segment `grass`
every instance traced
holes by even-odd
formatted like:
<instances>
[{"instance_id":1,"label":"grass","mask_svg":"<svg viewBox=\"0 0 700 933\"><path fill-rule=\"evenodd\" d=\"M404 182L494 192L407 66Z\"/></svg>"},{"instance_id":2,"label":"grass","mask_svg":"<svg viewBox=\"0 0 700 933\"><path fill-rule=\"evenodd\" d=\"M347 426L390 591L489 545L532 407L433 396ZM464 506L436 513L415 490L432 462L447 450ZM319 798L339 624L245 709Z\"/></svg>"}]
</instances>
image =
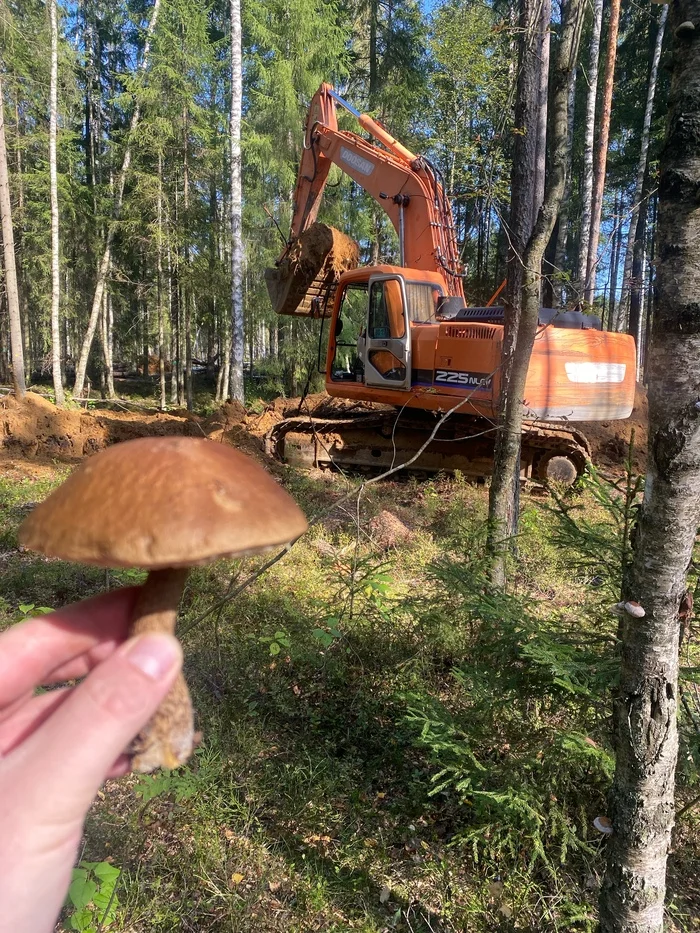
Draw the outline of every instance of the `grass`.
<instances>
[{"instance_id":1,"label":"grass","mask_svg":"<svg viewBox=\"0 0 700 933\"><path fill-rule=\"evenodd\" d=\"M518 572L512 594L488 594L480 570L486 491L456 479L410 480L370 487L362 501L362 527L382 509L389 509L414 531L411 541L385 554L365 535L356 536L354 499L319 523L287 556L217 614L210 615L185 635L186 673L205 739L190 765L172 773L108 783L89 815L82 858L92 861L110 860L120 868L117 920L107 929L148 933L171 931L361 931L365 933L483 933L494 930L593 931L605 842L590 826L604 807L610 778L609 693L614 674L608 594L585 562L578 564L558 542L558 521L546 502L525 496ZM18 619L21 605L58 606L105 588L105 572L38 558L16 550L16 529L29 503L41 499L63 475L62 467L51 477L0 483L0 518L4 571L0 627ZM698 817L692 811L683 821L673 857L670 920L677 930L692 930L698 907L691 866L698 853ZM254 560L194 570L181 606L183 631L219 598L234 574L241 578L257 565ZM288 487L310 515L325 507L344 490L342 479L288 474ZM607 527L601 503L586 492L580 502L590 520ZM693 797L697 771L686 764L681 793Z\"/></svg>"}]
</instances>

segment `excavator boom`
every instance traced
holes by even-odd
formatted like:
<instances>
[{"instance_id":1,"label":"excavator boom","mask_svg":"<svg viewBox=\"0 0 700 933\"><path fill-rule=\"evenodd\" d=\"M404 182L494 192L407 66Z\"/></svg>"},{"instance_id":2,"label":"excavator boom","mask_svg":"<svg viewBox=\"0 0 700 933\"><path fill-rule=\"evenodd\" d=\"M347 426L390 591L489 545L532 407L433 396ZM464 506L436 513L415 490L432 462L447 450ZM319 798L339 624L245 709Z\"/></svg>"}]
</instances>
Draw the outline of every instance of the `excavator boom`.
<instances>
[{"instance_id":1,"label":"excavator boom","mask_svg":"<svg viewBox=\"0 0 700 933\"><path fill-rule=\"evenodd\" d=\"M378 122L354 109L327 84L322 84L312 100L305 129L304 145L294 196L294 207L289 240L274 268L266 273L270 297L278 313L324 316L318 306L329 307L334 278L354 266L343 245L339 250L326 238L327 251L321 250L310 232L315 224L331 165L336 164L375 199L390 219L399 238L400 265L442 274L448 295L463 297L460 263L451 208L436 172L424 158L415 155L395 139ZM352 132L338 130L336 104L341 105L356 117L360 125L380 143L381 147ZM295 296L305 291L320 300L295 303ZM307 259L304 268L297 255L302 251ZM296 279L293 287L289 287L289 279ZM311 277L314 261L317 273Z\"/></svg>"}]
</instances>

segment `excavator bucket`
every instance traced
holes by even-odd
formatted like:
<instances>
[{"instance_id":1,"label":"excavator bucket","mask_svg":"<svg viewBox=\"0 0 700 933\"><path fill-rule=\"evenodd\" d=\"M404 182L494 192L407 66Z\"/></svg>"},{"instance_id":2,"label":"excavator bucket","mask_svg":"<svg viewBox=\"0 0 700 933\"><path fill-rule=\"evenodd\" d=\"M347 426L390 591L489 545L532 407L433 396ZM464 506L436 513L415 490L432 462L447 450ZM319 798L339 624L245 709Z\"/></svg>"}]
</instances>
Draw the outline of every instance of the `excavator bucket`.
<instances>
[{"instance_id":1,"label":"excavator bucket","mask_svg":"<svg viewBox=\"0 0 700 933\"><path fill-rule=\"evenodd\" d=\"M330 316L333 300L339 277L343 272L356 268L359 262L359 247L355 241L335 228L321 223L314 223L287 247L275 266L265 270L265 278L270 298L275 311L280 314L319 318Z\"/></svg>"}]
</instances>

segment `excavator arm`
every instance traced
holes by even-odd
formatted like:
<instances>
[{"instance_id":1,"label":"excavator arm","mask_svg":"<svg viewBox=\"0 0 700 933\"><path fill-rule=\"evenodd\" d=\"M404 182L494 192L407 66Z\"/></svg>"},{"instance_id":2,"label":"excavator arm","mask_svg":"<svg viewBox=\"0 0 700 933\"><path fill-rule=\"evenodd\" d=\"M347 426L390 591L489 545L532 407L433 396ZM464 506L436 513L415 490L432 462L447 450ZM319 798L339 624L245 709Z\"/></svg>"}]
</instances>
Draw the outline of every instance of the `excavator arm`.
<instances>
[{"instance_id":1,"label":"excavator arm","mask_svg":"<svg viewBox=\"0 0 700 933\"><path fill-rule=\"evenodd\" d=\"M336 164L375 199L391 220L399 239L401 266L440 273L445 281L448 294L463 297L460 263L451 208L436 172L427 160L414 154L396 140L376 121L352 108L328 84L322 84L312 100L305 129L304 146L294 196L294 207L289 241L276 265L280 270L309 230L315 224L331 165ZM382 145L375 144L354 133L338 129L336 108L338 103L354 114L363 129ZM279 297L279 280L296 273L286 270L268 278L268 286L274 277L278 291L272 299L279 311L284 303ZM308 290L329 279L328 269L320 267L315 279L306 283ZM294 304L285 297L286 305ZM296 306L290 313L298 313Z\"/></svg>"}]
</instances>

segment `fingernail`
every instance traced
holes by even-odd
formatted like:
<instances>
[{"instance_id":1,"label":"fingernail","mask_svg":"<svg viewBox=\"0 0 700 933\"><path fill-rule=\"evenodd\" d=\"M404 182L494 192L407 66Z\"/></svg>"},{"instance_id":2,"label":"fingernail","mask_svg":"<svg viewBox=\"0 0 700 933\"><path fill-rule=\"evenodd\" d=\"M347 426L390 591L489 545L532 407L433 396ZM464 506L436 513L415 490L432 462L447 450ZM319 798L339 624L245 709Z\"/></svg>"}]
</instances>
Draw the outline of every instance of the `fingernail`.
<instances>
[{"instance_id":1,"label":"fingernail","mask_svg":"<svg viewBox=\"0 0 700 933\"><path fill-rule=\"evenodd\" d=\"M150 634L137 637L128 648L126 655L127 660L135 667L142 671L145 675L154 680L159 680L168 674L180 660L181 650L177 641L169 635Z\"/></svg>"}]
</instances>

